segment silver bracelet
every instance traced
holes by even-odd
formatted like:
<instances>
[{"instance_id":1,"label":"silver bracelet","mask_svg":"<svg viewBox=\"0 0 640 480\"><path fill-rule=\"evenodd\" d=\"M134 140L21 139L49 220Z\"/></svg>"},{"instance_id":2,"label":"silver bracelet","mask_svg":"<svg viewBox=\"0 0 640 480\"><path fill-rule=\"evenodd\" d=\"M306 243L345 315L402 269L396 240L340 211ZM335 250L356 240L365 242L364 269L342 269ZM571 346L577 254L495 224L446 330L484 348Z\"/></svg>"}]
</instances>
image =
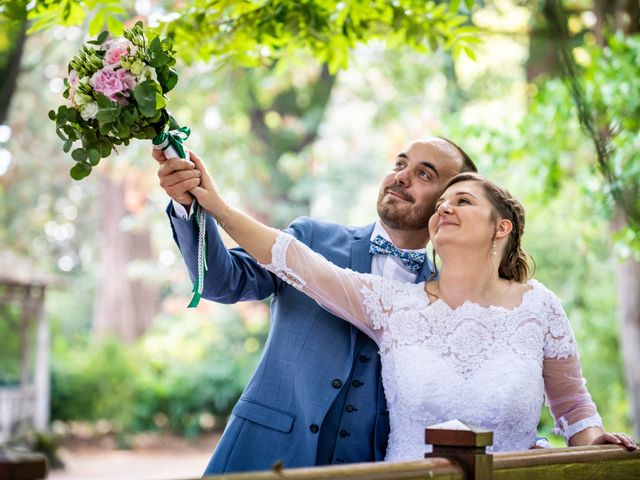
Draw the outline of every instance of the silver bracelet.
<instances>
[{"instance_id":1,"label":"silver bracelet","mask_svg":"<svg viewBox=\"0 0 640 480\"><path fill-rule=\"evenodd\" d=\"M220 228L224 229L230 212L230 207L231 206L227 205L225 212L221 219L217 221L218 226L220 226Z\"/></svg>"}]
</instances>

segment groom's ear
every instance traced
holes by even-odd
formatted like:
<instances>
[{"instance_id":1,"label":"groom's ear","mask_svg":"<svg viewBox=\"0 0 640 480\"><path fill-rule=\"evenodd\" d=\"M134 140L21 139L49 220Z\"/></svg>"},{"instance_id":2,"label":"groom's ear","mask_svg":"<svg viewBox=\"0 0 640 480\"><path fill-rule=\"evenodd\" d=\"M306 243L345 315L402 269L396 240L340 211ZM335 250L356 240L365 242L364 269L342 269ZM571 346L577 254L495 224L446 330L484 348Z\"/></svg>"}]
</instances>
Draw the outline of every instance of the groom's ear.
<instances>
[{"instance_id":1,"label":"groom's ear","mask_svg":"<svg viewBox=\"0 0 640 480\"><path fill-rule=\"evenodd\" d=\"M511 221L507 219L500 219L496 227L496 238L503 238L510 234L512 230L513 226Z\"/></svg>"}]
</instances>

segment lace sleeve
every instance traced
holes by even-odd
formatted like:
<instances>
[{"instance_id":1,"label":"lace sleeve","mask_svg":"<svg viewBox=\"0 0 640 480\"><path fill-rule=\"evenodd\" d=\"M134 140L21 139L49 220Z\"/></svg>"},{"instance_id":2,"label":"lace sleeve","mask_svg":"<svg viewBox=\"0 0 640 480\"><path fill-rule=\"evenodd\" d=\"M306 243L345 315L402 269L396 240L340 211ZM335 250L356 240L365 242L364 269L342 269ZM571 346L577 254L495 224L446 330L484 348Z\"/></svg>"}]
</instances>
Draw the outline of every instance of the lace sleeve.
<instances>
[{"instance_id":1,"label":"lace sleeve","mask_svg":"<svg viewBox=\"0 0 640 480\"><path fill-rule=\"evenodd\" d=\"M578 355L574 355L565 359L544 359L543 374L547 404L555 420L554 434L563 435L567 443L572 436L588 427L597 426L602 427L602 422L596 407L586 387L586 381L582 375Z\"/></svg>"},{"instance_id":2,"label":"lace sleeve","mask_svg":"<svg viewBox=\"0 0 640 480\"><path fill-rule=\"evenodd\" d=\"M572 436L588 427L597 426L602 427L602 422L595 405L586 387L586 381L582 374L575 339L565 312L557 296L551 292L547 290L546 312L547 316L547 330L545 336L543 374L547 404L555 420L555 427L553 433L564 436L567 443Z\"/></svg>"},{"instance_id":3,"label":"lace sleeve","mask_svg":"<svg viewBox=\"0 0 640 480\"><path fill-rule=\"evenodd\" d=\"M346 269L339 268L287 233L280 232L272 248L272 258L270 263L264 267L316 301L326 309L351 323L378 342L379 334L374 328L372 318L378 319L384 307L381 302L375 303L367 292L384 290L384 284L396 282L368 274L362 274Z\"/></svg>"},{"instance_id":4,"label":"lace sleeve","mask_svg":"<svg viewBox=\"0 0 640 480\"><path fill-rule=\"evenodd\" d=\"M546 312L546 328L544 342L544 357L560 359L576 355L577 351L575 338L570 325L566 314L559 299L555 294L543 287L546 291L545 314Z\"/></svg>"}]
</instances>

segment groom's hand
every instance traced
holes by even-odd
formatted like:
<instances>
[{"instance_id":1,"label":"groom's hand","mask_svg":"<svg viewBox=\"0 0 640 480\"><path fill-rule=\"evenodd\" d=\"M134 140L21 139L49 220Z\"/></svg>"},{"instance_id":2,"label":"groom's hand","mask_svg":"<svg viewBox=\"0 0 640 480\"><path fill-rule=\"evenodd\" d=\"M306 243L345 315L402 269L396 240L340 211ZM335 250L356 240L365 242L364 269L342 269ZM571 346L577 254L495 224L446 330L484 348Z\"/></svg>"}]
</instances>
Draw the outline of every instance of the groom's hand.
<instances>
[{"instance_id":1,"label":"groom's hand","mask_svg":"<svg viewBox=\"0 0 640 480\"><path fill-rule=\"evenodd\" d=\"M160 185L169 196L176 201L181 204L188 210L193 203L194 197L189 191L199 186L201 182L201 172L197 170L191 161L179 158L166 159L162 151L154 149L152 153L153 157L159 164L158 175Z\"/></svg>"}]
</instances>

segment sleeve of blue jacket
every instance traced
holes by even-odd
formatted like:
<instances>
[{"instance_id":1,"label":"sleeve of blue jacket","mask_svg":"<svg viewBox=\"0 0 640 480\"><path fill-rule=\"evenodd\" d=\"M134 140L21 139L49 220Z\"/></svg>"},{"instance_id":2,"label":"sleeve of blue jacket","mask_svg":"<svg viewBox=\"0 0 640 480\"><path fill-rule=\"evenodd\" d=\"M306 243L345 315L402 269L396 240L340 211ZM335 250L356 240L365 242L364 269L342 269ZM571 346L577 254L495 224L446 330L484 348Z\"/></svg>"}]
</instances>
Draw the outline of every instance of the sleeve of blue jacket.
<instances>
[{"instance_id":1,"label":"sleeve of blue jacket","mask_svg":"<svg viewBox=\"0 0 640 480\"><path fill-rule=\"evenodd\" d=\"M207 268L204 279L203 298L217 302L229 304L249 300L261 300L279 292L284 284L280 279L259 265L247 252L240 248L227 249L222 240L214 219L208 214L206 218L207 248ZM198 228L194 215L187 221L176 216L170 202L167 211L175 240L186 264L192 282L194 282L197 274L197 250ZM293 222L286 231L305 243L310 235L311 223L304 217Z\"/></svg>"}]
</instances>

